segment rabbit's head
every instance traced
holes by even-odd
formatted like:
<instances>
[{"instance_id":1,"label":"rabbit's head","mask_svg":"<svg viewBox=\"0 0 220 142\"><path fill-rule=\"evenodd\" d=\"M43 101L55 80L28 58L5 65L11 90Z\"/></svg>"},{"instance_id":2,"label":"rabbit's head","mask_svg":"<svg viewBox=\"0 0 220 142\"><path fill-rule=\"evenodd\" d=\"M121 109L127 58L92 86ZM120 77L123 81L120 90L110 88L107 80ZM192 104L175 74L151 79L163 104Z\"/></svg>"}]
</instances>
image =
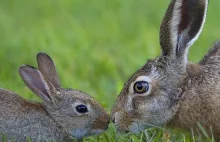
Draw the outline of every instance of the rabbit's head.
<instances>
[{"instance_id":1,"label":"rabbit's head","mask_svg":"<svg viewBox=\"0 0 220 142\"><path fill-rule=\"evenodd\" d=\"M76 137L74 138L80 139L85 136L91 135L98 134L102 132L108 128L109 120L109 116L99 103L97 102L88 95L80 91L71 89L65 89L61 88L59 79L54 63L48 55L44 53L39 53L37 56L39 70L35 68L30 66L24 65L19 67L19 72L26 85L36 94L43 100L43 104L48 114L53 119L71 136Z\"/></svg>"},{"instance_id":2,"label":"rabbit's head","mask_svg":"<svg viewBox=\"0 0 220 142\"><path fill-rule=\"evenodd\" d=\"M118 131L130 131L135 133L145 128L166 124L173 118L178 108L178 102L182 93L183 86L185 81L184 81L188 74L187 69L188 64L187 55L189 47L193 44L200 34L205 21L208 2L208 0L172 0L163 19L160 29L160 43L162 51L161 56L149 61L130 78L125 84L113 107L111 114L112 121L114 122Z\"/></svg>"}]
</instances>

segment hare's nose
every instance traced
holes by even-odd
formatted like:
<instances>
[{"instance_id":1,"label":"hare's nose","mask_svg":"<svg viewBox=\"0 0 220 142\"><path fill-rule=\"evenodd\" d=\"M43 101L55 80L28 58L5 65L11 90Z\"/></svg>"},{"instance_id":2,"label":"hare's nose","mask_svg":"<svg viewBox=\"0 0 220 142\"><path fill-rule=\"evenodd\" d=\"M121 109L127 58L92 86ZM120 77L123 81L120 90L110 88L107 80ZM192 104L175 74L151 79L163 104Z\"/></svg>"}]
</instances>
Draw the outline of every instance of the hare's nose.
<instances>
[{"instance_id":1,"label":"hare's nose","mask_svg":"<svg viewBox=\"0 0 220 142\"><path fill-rule=\"evenodd\" d=\"M115 118L116 117L112 118L112 122L115 123Z\"/></svg>"},{"instance_id":2,"label":"hare's nose","mask_svg":"<svg viewBox=\"0 0 220 142\"><path fill-rule=\"evenodd\" d=\"M114 124L115 122L115 115L111 115L111 120Z\"/></svg>"},{"instance_id":3,"label":"hare's nose","mask_svg":"<svg viewBox=\"0 0 220 142\"><path fill-rule=\"evenodd\" d=\"M113 112L110 114L111 120L114 124L115 122L115 112Z\"/></svg>"}]
</instances>

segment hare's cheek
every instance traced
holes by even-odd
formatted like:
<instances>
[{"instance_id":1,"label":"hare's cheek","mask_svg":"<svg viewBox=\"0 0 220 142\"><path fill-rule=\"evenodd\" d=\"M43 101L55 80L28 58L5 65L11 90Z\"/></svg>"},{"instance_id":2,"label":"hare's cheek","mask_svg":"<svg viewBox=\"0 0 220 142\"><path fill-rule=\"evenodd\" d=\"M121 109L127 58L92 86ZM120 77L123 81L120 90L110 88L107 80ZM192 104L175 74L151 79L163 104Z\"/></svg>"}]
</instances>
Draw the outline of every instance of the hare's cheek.
<instances>
[{"instance_id":1,"label":"hare's cheek","mask_svg":"<svg viewBox=\"0 0 220 142\"><path fill-rule=\"evenodd\" d=\"M149 106L147 105L151 104L151 102L147 96L137 96L133 98L132 101L132 111L138 113L142 113L146 111L146 109L147 111Z\"/></svg>"}]
</instances>

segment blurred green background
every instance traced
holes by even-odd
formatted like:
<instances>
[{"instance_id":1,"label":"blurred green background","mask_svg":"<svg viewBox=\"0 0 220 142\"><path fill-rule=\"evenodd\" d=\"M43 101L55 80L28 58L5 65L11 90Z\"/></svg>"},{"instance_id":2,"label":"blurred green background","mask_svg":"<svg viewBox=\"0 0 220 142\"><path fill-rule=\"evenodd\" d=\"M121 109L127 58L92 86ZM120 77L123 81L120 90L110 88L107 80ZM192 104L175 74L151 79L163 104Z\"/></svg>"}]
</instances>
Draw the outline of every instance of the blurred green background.
<instances>
[{"instance_id":1,"label":"blurred green background","mask_svg":"<svg viewBox=\"0 0 220 142\"><path fill-rule=\"evenodd\" d=\"M160 54L159 37L159 29L160 23L170 0L62 0L0 0L0 86L13 91L28 99L35 100L39 100L24 84L20 78L18 72L18 67L22 64L28 64L36 66L36 54L39 52L45 52L51 56L56 65L61 81L63 87L78 89L88 93L96 99L109 111L113 105L116 98L122 88L125 81L150 58L154 58ZM189 59L195 62L200 60L207 51L220 36L220 0L212 0L210 3L206 21L203 32L198 40L191 48L189 54Z\"/></svg>"}]
</instances>

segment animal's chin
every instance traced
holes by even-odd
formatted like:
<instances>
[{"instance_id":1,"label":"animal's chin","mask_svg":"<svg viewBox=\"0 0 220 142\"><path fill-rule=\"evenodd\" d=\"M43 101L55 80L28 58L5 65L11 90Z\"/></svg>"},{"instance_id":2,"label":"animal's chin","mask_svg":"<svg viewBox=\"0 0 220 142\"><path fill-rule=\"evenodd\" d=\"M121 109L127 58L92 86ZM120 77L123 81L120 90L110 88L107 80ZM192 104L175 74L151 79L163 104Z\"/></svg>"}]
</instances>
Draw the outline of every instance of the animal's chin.
<instances>
[{"instance_id":1,"label":"animal's chin","mask_svg":"<svg viewBox=\"0 0 220 142\"><path fill-rule=\"evenodd\" d=\"M94 130L82 129L77 129L79 130L75 130L71 131L71 136L77 139L83 139L81 138L89 136L93 135L97 135L105 131L103 130L98 129Z\"/></svg>"},{"instance_id":2,"label":"animal's chin","mask_svg":"<svg viewBox=\"0 0 220 142\"><path fill-rule=\"evenodd\" d=\"M137 122L132 122L129 126L125 127L120 126L116 126L118 132L121 133L129 133L130 132L136 134L143 132L146 128L147 129L151 128L151 125L150 127Z\"/></svg>"},{"instance_id":3,"label":"animal's chin","mask_svg":"<svg viewBox=\"0 0 220 142\"><path fill-rule=\"evenodd\" d=\"M128 133L129 131L127 128L117 124L115 124L115 127L118 133Z\"/></svg>"},{"instance_id":4,"label":"animal's chin","mask_svg":"<svg viewBox=\"0 0 220 142\"><path fill-rule=\"evenodd\" d=\"M92 130L90 131L90 135L97 135L104 132L106 130L97 129L96 130Z\"/></svg>"},{"instance_id":5,"label":"animal's chin","mask_svg":"<svg viewBox=\"0 0 220 142\"><path fill-rule=\"evenodd\" d=\"M131 125L129 127L129 131L132 133L138 134L139 133L143 131L144 131L145 127L137 122L135 122L131 123Z\"/></svg>"},{"instance_id":6,"label":"animal's chin","mask_svg":"<svg viewBox=\"0 0 220 142\"><path fill-rule=\"evenodd\" d=\"M76 129L78 130L73 130L70 132L71 136L77 139L82 139L84 137L88 136L89 134L88 135L89 130L87 129Z\"/></svg>"},{"instance_id":7,"label":"animal's chin","mask_svg":"<svg viewBox=\"0 0 220 142\"><path fill-rule=\"evenodd\" d=\"M126 134L130 132L129 127L128 125L124 125L118 124L116 123L115 125L117 132L122 134Z\"/></svg>"}]
</instances>

